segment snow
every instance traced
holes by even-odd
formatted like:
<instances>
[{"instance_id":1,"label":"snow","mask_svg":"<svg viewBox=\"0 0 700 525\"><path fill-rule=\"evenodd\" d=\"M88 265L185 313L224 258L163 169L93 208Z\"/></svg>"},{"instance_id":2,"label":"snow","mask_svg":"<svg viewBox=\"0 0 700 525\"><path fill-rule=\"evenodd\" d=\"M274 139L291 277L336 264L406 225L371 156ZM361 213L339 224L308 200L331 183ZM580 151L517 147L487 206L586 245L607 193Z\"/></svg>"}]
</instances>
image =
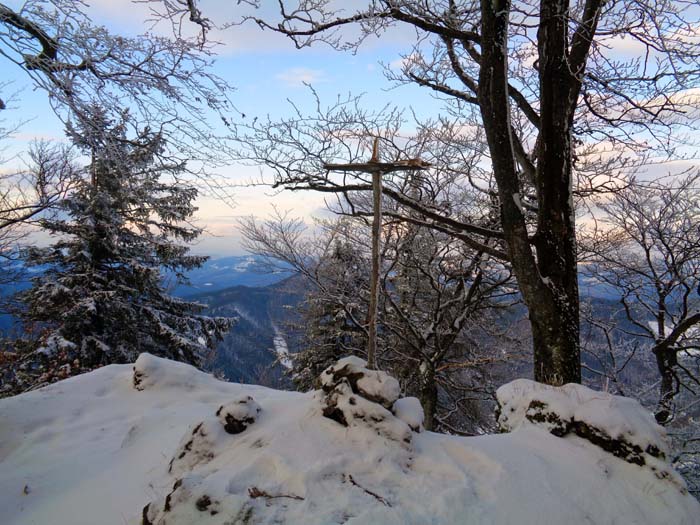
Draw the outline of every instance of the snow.
<instances>
[{"instance_id":1,"label":"snow","mask_svg":"<svg viewBox=\"0 0 700 525\"><path fill-rule=\"evenodd\" d=\"M84 525L139 524L143 515L155 525L247 523L330 524L453 524L558 523L695 524L700 513L700 504L667 479L661 479L650 470L625 461L580 438L560 438L522 418L511 417L515 432L471 438L410 432L410 442L398 442L376 431L372 418L346 427L322 415L323 392L295 393L223 382L183 364L144 355L133 365L112 365L0 402L0 521L5 525L57 524ZM549 393L547 399L565 412L603 423L611 432L631 433L642 441L660 438L637 414L637 408L597 393L572 388L569 396ZM537 389L517 382L499 391L509 408L522 409L515 400L518 395L528 396ZM356 402L391 425L407 424L378 404L356 396ZM254 416L255 421L237 435L224 430L225 414ZM394 411L417 417L415 400L395 402ZM617 422L597 411L610 406L625 421ZM364 364L354 359L344 363L363 368ZM579 395L582 408L574 404Z\"/></svg>"},{"instance_id":2,"label":"snow","mask_svg":"<svg viewBox=\"0 0 700 525\"><path fill-rule=\"evenodd\" d=\"M288 369L292 369L293 365L292 360L289 353L288 346L281 331L277 327L273 327L275 332L275 337L274 335L273 342L274 350L277 356L278 361L284 368Z\"/></svg>"},{"instance_id":3,"label":"snow","mask_svg":"<svg viewBox=\"0 0 700 525\"><path fill-rule=\"evenodd\" d=\"M520 193L512 193L512 197L515 204L521 213L524 213Z\"/></svg>"},{"instance_id":4,"label":"snow","mask_svg":"<svg viewBox=\"0 0 700 525\"><path fill-rule=\"evenodd\" d=\"M370 429L372 433L402 445L410 443L412 438L411 430L407 424L395 416L386 408L380 404L370 401L363 397L354 393L347 381L334 386L328 397L320 403L325 408L337 409L342 412L344 424L352 429Z\"/></svg>"},{"instance_id":5,"label":"snow","mask_svg":"<svg viewBox=\"0 0 700 525\"><path fill-rule=\"evenodd\" d=\"M397 400L394 404L392 410L396 417L407 424L413 431L419 431L422 429L424 421L424 412L419 400L414 397L405 397Z\"/></svg>"},{"instance_id":6,"label":"snow","mask_svg":"<svg viewBox=\"0 0 700 525\"><path fill-rule=\"evenodd\" d=\"M240 396L233 401L222 406L217 410L216 415L221 424L228 433L233 434L243 432L245 429L256 421L261 408L253 398L249 395Z\"/></svg>"},{"instance_id":7,"label":"snow","mask_svg":"<svg viewBox=\"0 0 700 525\"><path fill-rule=\"evenodd\" d=\"M328 386L334 383L336 372L347 370L347 374L352 375L356 374L361 376L357 381L357 387L364 397L376 400L380 400L387 409L399 398L400 392L400 387L399 383L396 379L381 371L375 370L370 370L366 368L366 361L355 356L350 356L340 360L332 366L327 368L322 374L320 383L324 386Z\"/></svg>"},{"instance_id":8,"label":"snow","mask_svg":"<svg viewBox=\"0 0 700 525\"><path fill-rule=\"evenodd\" d=\"M55 333L48 336L43 346L37 349L37 353L43 354L47 356L52 356L62 351L76 348L75 344L67 340L58 334Z\"/></svg>"},{"instance_id":9,"label":"snow","mask_svg":"<svg viewBox=\"0 0 700 525\"><path fill-rule=\"evenodd\" d=\"M248 270L252 266L256 264L255 258L251 256L245 257L233 267L234 271L240 272L244 272Z\"/></svg>"},{"instance_id":10,"label":"snow","mask_svg":"<svg viewBox=\"0 0 700 525\"><path fill-rule=\"evenodd\" d=\"M657 448L667 457L669 453L668 440L664 429L656 423L651 413L633 399L596 391L579 384L568 384L561 387L553 387L525 379L518 379L499 388L496 393L501 409L499 424L510 431L529 425L547 426L551 429L555 422L534 423L527 416L532 414L532 401L543 403L549 411L557 414L560 420L583 422L604 432L613 439L623 439L638 446L643 450L653 447Z\"/></svg>"}]
</instances>

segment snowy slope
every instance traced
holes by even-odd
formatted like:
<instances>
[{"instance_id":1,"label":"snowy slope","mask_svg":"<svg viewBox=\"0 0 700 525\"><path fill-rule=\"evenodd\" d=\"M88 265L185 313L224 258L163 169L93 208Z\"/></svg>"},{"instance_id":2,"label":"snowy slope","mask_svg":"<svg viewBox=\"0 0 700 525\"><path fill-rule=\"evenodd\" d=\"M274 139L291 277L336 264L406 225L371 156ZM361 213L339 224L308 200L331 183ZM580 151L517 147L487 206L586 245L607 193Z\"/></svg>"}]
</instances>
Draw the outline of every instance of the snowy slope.
<instances>
[{"instance_id":1,"label":"snowy slope","mask_svg":"<svg viewBox=\"0 0 700 525\"><path fill-rule=\"evenodd\" d=\"M0 401L0 524L100 525L141 523L144 505L151 504L145 519L167 524L282 523L317 524L443 524L454 523L485 524L593 523L598 524L700 524L700 504L684 493L673 475L670 480L636 464L628 463L575 436L560 438L535 425L521 425L512 433L463 439L426 432L412 433L409 441L396 441L361 422L346 427L322 415L322 393L299 394L221 382L190 367L144 355L139 360L136 389L131 365L114 365L51 385L41 390ZM247 419L246 428L238 434L228 434L223 425L230 414ZM397 418L379 423L397 428L404 424Z\"/></svg>"}]
</instances>

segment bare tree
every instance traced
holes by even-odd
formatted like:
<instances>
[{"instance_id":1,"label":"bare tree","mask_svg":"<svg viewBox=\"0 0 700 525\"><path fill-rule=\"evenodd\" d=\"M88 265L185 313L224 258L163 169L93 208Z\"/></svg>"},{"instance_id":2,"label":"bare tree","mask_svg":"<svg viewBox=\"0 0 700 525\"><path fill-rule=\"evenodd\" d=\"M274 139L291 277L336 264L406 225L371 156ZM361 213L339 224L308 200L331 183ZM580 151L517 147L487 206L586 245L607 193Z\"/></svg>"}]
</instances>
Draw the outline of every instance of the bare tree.
<instances>
[{"instance_id":1,"label":"bare tree","mask_svg":"<svg viewBox=\"0 0 700 525\"><path fill-rule=\"evenodd\" d=\"M387 0L369 2L366 7L343 9L328 0L281 1L277 19L246 18L264 29L287 34L298 48L322 42L342 50L355 50L365 40L397 25L407 25L416 30L416 43L404 56L404 69L388 73L394 80L424 86L446 100L450 111L464 122L483 127L487 147L482 158L490 163L499 209L500 228L486 233L468 222L455 224L450 216L430 209L429 221L467 237L471 244L501 255L510 262L529 310L535 355L535 378L549 383L580 382L579 306L573 189L575 180L591 166L579 153L600 158L602 149L617 151L617 170L627 170L631 153L674 155L680 131L690 123L683 111L694 102L683 94L700 80L695 32L697 13L693 2L654 2L634 0L613 3L602 0L542 0L538 5L528 1L435 1ZM332 191L367 190L365 183L339 188L313 162L300 169L258 151L251 154L278 170L278 185ZM310 137L287 121L280 123L277 133L286 128L293 137L283 136L281 147L291 147ZM336 129L330 121L330 130L311 149L325 160L338 160L326 140ZM619 52L621 44L634 43L633 51ZM500 240L498 249L484 242L484 238ZM358 30L347 33L342 29L352 25ZM301 114L297 122L310 124ZM355 154L345 150L345 161ZM390 188L383 193L392 198Z\"/></svg>"},{"instance_id":2,"label":"bare tree","mask_svg":"<svg viewBox=\"0 0 700 525\"><path fill-rule=\"evenodd\" d=\"M27 168L15 173L11 172L0 176L0 251L5 252L10 248L11 242L25 232L17 230L20 225L36 224L41 214L50 209L68 192L78 177L78 169L74 163L75 155L70 148L62 144L53 144L39 140L33 144L29 150Z\"/></svg>"},{"instance_id":3,"label":"bare tree","mask_svg":"<svg viewBox=\"0 0 700 525\"><path fill-rule=\"evenodd\" d=\"M0 266L1 270L0 283L12 283L21 278L22 266L18 264L22 244L30 233L40 227L41 222L57 209L59 203L72 190L79 178L79 171L74 162L75 156L69 147L61 144L53 144L46 142L35 142L30 149L26 167L17 171L0 174Z\"/></svg>"},{"instance_id":4,"label":"bare tree","mask_svg":"<svg viewBox=\"0 0 700 525\"><path fill-rule=\"evenodd\" d=\"M496 322L495 310L509 306L509 269L483 252L476 251L452 236L421 225L418 217L413 223L403 220L396 204L383 209L387 220L382 230L382 258L377 361L401 379L405 391L420 398L426 417L426 428L456 431L465 426L453 422L468 419L475 403L488 397L490 382L484 380L487 368L505 359L505 354L486 349L485 343L489 336L488 326ZM366 270L369 265L370 228L373 206L368 194L348 193L333 209L344 218L323 223L323 234L313 239L305 235L303 223L278 216L262 223L251 220L244 221L243 229L250 251L285 262L307 278L313 287L306 300L306 314L301 331L307 335L302 353L296 357L297 381L308 387L308 371L319 370L346 354L366 355L365 343L369 337L369 310L370 294ZM414 175L410 183L413 197L426 205L451 189L426 176Z\"/></svg>"},{"instance_id":5,"label":"bare tree","mask_svg":"<svg viewBox=\"0 0 700 525\"><path fill-rule=\"evenodd\" d=\"M196 36L188 37L183 33L168 37L150 33L133 37L113 34L106 27L94 24L87 12L87 5L77 0L27 0L16 10L0 2L0 59L25 71L35 85L45 90L56 114L65 122L71 119L86 119L94 105L110 108L129 108L133 129L149 127L166 138L170 148L162 152L163 158L189 160L192 173L198 175L201 164L210 165L221 160L219 153L225 150L224 142L219 140L210 124L212 115L228 124L229 114L233 109L227 97L228 83L211 72L212 48Z\"/></svg>"},{"instance_id":6,"label":"bare tree","mask_svg":"<svg viewBox=\"0 0 700 525\"><path fill-rule=\"evenodd\" d=\"M291 268L302 277L307 288L302 306L299 312L299 322L287 328L288 334L298 338L301 351L295 354L293 359L294 381L298 388L305 390L312 389L321 371L343 356L350 355L365 356L368 336L367 316L368 308L368 284L366 268L369 263L367 254L353 246L347 239L357 240L356 236L351 236L348 221L334 221L320 224L321 231L311 235L302 220L290 218L286 213L275 212L269 219L262 221L251 218L241 220L241 228L244 238L244 246L251 252L265 257L271 265L282 264L287 271ZM369 238L362 237L363 243Z\"/></svg>"},{"instance_id":7,"label":"bare tree","mask_svg":"<svg viewBox=\"0 0 700 525\"><path fill-rule=\"evenodd\" d=\"M387 332L385 358L407 381L406 390L420 398L426 418L426 428L433 431L446 423L446 405L454 406L462 396L488 393L488 384L475 385L467 379L468 373L503 360L505 356L497 352L487 353L485 348L490 326L498 320L493 310L510 306L509 270L483 253L471 250L462 243L440 232L396 221L390 224L387 234L387 265L383 280L383 310L382 327ZM465 388L455 393L457 383Z\"/></svg>"},{"instance_id":8,"label":"bare tree","mask_svg":"<svg viewBox=\"0 0 700 525\"><path fill-rule=\"evenodd\" d=\"M660 387L656 418L661 423L668 423L674 416L674 398L682 387L696 393L700 383L697 362L700 351L700 195L700 176L695 174L682 178L650 183L638 183L616 193L610 201L600 205L606 217L582 236L582 245L589 256L584 270L619 296L625 315L633 327L626 332L638 339L648 341L648 347L654 357L660 380Z\"/></svg>"}]
</instances>

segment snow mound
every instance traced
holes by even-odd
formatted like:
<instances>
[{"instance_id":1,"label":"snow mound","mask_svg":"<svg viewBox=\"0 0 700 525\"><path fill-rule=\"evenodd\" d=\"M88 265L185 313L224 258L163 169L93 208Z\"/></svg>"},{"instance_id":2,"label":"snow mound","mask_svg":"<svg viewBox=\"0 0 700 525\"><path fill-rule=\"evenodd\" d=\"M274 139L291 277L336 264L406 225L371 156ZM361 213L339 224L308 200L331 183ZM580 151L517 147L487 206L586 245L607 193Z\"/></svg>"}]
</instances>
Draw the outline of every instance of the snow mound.
<instances>
[{"instance_id":1,"label":"snow mound","mask_svg":"<svg viewBox=\"0 0 700 525\"><path fill-rule=\"evenodd\" d=\"M681 492L687 491L684 482L665 460L669 453L669 443L664 429L658 425L653 416L636 401L632 399L593 390L578 384L568 384L561 387L550 386L525 379L518 379L499 388L496 393L499 406L498 422L502 430L510 432L529 425L539 426L558 437L577 436L627 462L648 468L660 479L666 480L678 487Z\"/></svg>"},{"instance_id":2,"label":"snow mound","mask_svg":"<svg viewBox=\"0 0 700 525\"><path fill-rule=\"evenodd\" d=\"M251 395L243 395L237 397L234 401L221 405L216 412L216 418L211 417L197 424L183 436L177 449L169 464L169 474L181 475L188 472L197 466L210 462L227 442L226 434L239 434L256 421L260 408Z\"/></svg>"},{"instance_id":3,"label":"snow mound","mask_svg":"<svg viewBox=\"0 0 700 525\"><path fill-rule=\"evenodd\" d=\"M207 463L213 459L216 455L215 450L225 434L225 431L217 419L210 419L201 422L196 425L183 436L178 447L169 464L168 472L176 475L185 473L191 471L195 466Z\"/></svg>"},{"instance_id":4,"label":"snow mound","mask_svg":"<svg viewBox=\"0 0 700 525\"><path fill-rule=\"evenodd\" d=\"M335 364L324 370L321 376L321 383L323 390L327 392L333 389L340 383L347 383L351 388L353 392L372 402L378 403L389 409L400 396L400 385L396 379L383 372L366 368L366 361L354 356L350 356L340 360Z\"/></svg>"},{"instance_id":5,"label":"snow mound","mask_svg":"<svg viewBox=\"0 0 700 525\"><path fill-rule=\"evenodd\" d=\"M407 424L394 416L391 412L379 404L370 401L356 394L347 382L340 382L322 398L323 414L324 416L337 422L346 427L365 426L372 429L379 435L396 442L410 444L412 437L411 430Z\"/></svg>"},{"instance_id":6,"label":"snow mound","mask_svg":"<svg viewBox=\"0 0 700 525\"><path fill-rule=\"evenodd\" d=\"M216 413L216 415L224 426L224 429L230 434L237 434L243 432L247 427L255 422L262 408L255 402L252 396L244 395L233 401L224 405L220 406Z\"/></svg>"},{"instance_id":7,"label":"snow mound","mask_svg":"<svg viewBox=\"0 0 700 525\"><path fill-rule=\"evenodd\" d=\"M670 452L665 430L657 424L652 415L635 400L602 392L595 391L579 384L568 384L561 387L550 386L525 379L518 379L499 388L496 395L500 407L499 424L503 430L512 431L529 424L542 426L551 433L560 437L570 433L596 432L600 439L615 440L628 444L629 450L610 451L631 462L644 465L644 454L664 459Z\"/></svg>"},{"instance_id":8,"label":"snow mound","mask_svg":"<svg viewBox=\"0 0 700 525\"><path fill-rule=\"evenodd\" d=\"M346 427L367 427L386 439L408 445L412 438L411 429L407 423L398 418L388 409L394 406L400 393L400 389L398 381L384 372L367 369L365 360L350 356L342 359L322 372L320 380L323 392L318 396L321 401L322 412L324 416L337 422Z\"/></svg>"},{"instance_id":9,"label":"snow mound","mask_svg":"<svg viewBox=\"0 0 700 525\"><path fill-rule=\"evenodd\" d=\"M650 469L623 460L587 440L574 437L563 439L522 417L509 419L516 432L472 438L441 435L430 432L411 433L407 426L421 418L414 400L393 400L393 415L384 404L394 395L381 396L383 403L373 402L353 390L351 380L337 381L331 389L303 394L222 382L191 367L143 355L132 370L132 365L112 365L0 402L0 504L3 525L38 523L69 523L73 525L219 525L236 523L325 525L333 523L430 524L584 523L611 524L622 521L639 525L663 523L690 525L697 523L700 503ZM324 416L326 397L333 392L354 422L346 427ZM236 435L225 431L227 415L237 419L252 417L255 421ZM515 394L506 389L506 412L521 410ZM365 366L353 360L354 374ZM605 418L593 408L589 418ZM135 371L139 373L138 390L134 388ZM575 416L581 409L566 404ZM364 420L354 413L363 406ZM642 437L645 426L631 433Z\"/></svg>"},{"instance_id":10,"label":"snow mound","mask_svg":"<svg viewBox=\"0 0 700 525\"><path fill-rule=\"evenodd\" d=\"M161 358L148 353L141 353L133 366L133 385L136 390L142 391L156 387L167 388L176 388L184 390L192 390L203 381L208 381L212 377L207 374L198 371L189 365Z\"/></svg>"},{"instance_id":11,"label":"snow mound","mask_svg":"<svg viewBox=\"0 0 700 525\"><path fill-rule=\"evenodd\" d=\"M420 402L416 397L405 397L397 400L394 404L392 410L393 414L400 420L404 422L415 432L420 432L423 426L424 420L424 412Z\"/></svg>"}]
</instances>

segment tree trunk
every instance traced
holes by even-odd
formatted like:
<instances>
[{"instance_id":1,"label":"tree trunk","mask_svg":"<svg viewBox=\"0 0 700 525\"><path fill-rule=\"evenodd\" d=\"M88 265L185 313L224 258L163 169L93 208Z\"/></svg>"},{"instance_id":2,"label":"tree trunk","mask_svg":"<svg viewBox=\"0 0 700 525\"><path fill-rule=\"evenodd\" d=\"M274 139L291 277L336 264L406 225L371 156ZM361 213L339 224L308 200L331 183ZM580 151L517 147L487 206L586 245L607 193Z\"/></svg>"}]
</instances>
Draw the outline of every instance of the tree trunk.
<instances>
[{"instance_id":1,"label":"tree trunk","mask_svg":"<svg viewBox=\"0 0 700 525\"><path fill-rule=\"evenodd\" d=\"M659 395L659 402L655 414L655 418L659 424L665 424L671 421L673 414L673 399L675 395L673 367L677 364L677 355L675 350L662 346L655 346L652 351L655 355L658 369L661 379Z\"/></svg>"},{"instance_id":2,"label":"tree trunk","mask_svg":"<svg viewBox=\"0 0 700 525\"><path fill-rule=\"evenodd\" d=\"M571 104L571 97L575 96L567 60L568 29L566 11L569 4L564 0L542 0L542 12L538 42L540 55L541 116L540 145L537 168L538 224L534 242L537 257L533 252L519 197L520 185L513 143L508 85L507 44L509 0L482 0L482 51L478 98L499 194L502 224L510 261L531 320L534 357L534 376L537 381L553 384L580 382L579 313L574 219L571 192L572 163L571 140L571 126L575 104Z\"/></svg>"},{"instance_id":3,"label":"tree trunk","mask_svg":"<svg viewBox=\"0 0 700 525\"><path fill-rule=\"evenodd\" d=\"M435 379L435 371L433 366L429 363L423 362L420 369L420 400L424 413L424 429L432 432L435 428L435 418L437 410L438 392L437 385Z\"/></svg>"},{"instance_id":4,"label":"tree trunk","mask_svg":"<svg viewBox=\"0 0 700 525\"><path fill-rule=\"evenodd\" d=\"M575 236L575 220L572 190L572 135L573 117L579 90L572 87L577 83L570 68L568 53L568 0L542 0L538 36L540 85L540 131L536 181L538 201L538 226L535 245L540 276L550 290L549 306L556 309L543 318L536 309L530 313L533 323L533 333L539 334L533 341L535 354L540 366L535 368L535 379L549 383L580 382L579 313L579 296L577 274L577 256Z\"/></svg>"}]
</instances>

